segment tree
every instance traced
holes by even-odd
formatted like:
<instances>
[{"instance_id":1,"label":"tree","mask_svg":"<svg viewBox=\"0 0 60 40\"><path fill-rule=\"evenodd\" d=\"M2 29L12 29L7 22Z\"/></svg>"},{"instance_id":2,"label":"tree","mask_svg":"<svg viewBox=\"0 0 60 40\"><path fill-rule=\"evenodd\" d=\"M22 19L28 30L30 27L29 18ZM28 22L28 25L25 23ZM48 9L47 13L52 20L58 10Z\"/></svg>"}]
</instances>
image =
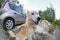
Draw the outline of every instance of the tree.
<instances>
[{"instance_id":1,"label":"tree","mask_svg":"<svg viewBox=\"0 0 60 40\"><path fill-rule=\"evenodd\" d=\"M60 26L60 19L58 20L56 20L55 23L56 25Z\"/></svg>"},{"instance_id":2,"label":"tree","mask_svg":"<svg viewBox=\"0 0 60 40\"><path fill-rule=\"evenodd\" d=\"M5 0L0 0L0 9L1 7L1 6L4 1Z\"/></svg>"},{"instance_id":3,"label":"tree","mask_svg":"<svg viewBox=\"0 0 60 40\"><path fill-rule=\"evenodd\" d=\"M55 20L55 12L53 8L51 7L52 8L47 8L47 15L45 15L49 18L45 18L49 21L52 22Z\"/></svg>"},{"instance_id":4,"label":"tree","mask_svg":"<svg viewBox=\"0 0 60 40\"><path fill-rule=\"evenodd\" d=\"M54 22L55 20L55 12L53 7L48 8L47 6L47 10L43 11L39 11L40 16L41 14L42 19L47 20L50 22Z\"/></svg>"}]
</instances>

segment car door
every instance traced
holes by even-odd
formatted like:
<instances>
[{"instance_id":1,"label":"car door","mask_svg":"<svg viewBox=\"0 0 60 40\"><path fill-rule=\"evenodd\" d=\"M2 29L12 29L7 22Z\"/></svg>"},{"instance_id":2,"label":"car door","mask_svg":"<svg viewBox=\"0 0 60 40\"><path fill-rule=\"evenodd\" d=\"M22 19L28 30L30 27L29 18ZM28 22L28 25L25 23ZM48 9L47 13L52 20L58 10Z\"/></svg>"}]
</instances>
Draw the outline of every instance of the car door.
<instances>
[{"instance_id":1,"label":"car door","mask_svg":"<svg viewBox=\"0 0 60 40\"><path fill-rule=\"evenodd\" d=\"M23 11L24 10L19 7L17 5L15 8L17 19L17 20L19 23L23 22L24 18Z\"/></svg>"},{"instance_id":2,"label":"car door","mask_svg":"<svg viewBox=\"0 0 60 40\"><path fill-rule=\"evenodd\" d=\"M19 23L23 21L24 20L24 16L22 15L23 11L23 9L18 6L14 5L9 3L9 5L10 9L14 11L13 13L15 17L16 22Z\"/></svg>"},{"instance_id":3,"label":"car door","mask_svg":"<svg viewBox=\"0 0 60 40\"><path fill-rule=\"evenodd\" d=\"M24 18L21 14L17 13L16 16L18 17L16 17L18 22L22 22Z\"/></svg>"}]
</instances>

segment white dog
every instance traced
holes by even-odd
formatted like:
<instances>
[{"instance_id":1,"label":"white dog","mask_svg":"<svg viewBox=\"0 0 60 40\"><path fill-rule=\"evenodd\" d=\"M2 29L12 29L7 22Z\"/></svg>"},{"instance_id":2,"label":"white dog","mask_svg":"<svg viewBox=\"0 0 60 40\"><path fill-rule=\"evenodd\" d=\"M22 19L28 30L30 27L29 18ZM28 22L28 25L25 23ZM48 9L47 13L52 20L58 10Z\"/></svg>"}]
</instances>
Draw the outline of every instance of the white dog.
<instances>
[{"instance_id":1,"label":"white dog","mask_svg":"<svg viewBox=\"0 0 60 40\"><path fill-rule=\"evenodd\" d=\"M19 30L16 34L15 35L13 31L8 31L8 33L9 33L11 37L15 37L16 39L17 40L32 40L31 36L33 35L36 28L36 26L40 20L41 19L39 15L36 11L29 11L31 12L27 12L27 14L26 23L20 26L20 28L21 26L20 31L18 26L18 30Z\"/></svg>"}]
</instances>

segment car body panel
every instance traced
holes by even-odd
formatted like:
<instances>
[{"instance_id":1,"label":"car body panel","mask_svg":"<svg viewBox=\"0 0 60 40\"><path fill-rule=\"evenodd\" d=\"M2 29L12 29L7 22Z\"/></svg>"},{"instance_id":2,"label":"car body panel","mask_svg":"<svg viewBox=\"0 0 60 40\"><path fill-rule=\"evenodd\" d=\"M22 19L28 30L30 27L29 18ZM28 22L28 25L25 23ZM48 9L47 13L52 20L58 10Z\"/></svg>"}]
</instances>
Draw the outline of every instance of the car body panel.
<instances>
[{"instance_id":1,"label":"car body panel","mask_svg":"<svg viewBox=\"0 0 60 40\"><path fill-rule=\"evenodd\" d=\"M0 15L0 20L2 20L2 24L6 18L10 17L14 19L15 23L15 25L21 23L25 23L26 19L26 15L25 15L22 13L23 14L19 13L20 12L25 12L22 10L18 12L16 11L15 11L10 8L9 7L8 3L7 2L4 8L5 10L6 8L6 12Z\"/></svg>"}]
</instances>

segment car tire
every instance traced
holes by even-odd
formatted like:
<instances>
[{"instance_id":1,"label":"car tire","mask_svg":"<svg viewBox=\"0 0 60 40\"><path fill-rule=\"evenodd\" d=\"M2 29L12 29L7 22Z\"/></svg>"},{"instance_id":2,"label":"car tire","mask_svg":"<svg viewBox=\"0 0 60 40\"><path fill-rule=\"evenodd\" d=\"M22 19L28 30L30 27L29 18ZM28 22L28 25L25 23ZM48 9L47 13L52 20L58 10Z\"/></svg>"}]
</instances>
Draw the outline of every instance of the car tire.
<instances>
[{"instance_id":1,"label":"car tire","mask_svg":"<svg viewBox=\"0 0 60 40\"><path fill-rule=\"evenodd\" d=\"M9 18L5 19L5 20L3 24L4 28L4 29L9 30L11 30L14 26L14 20L12 18Z\"/></svg>"}]
</instances>

